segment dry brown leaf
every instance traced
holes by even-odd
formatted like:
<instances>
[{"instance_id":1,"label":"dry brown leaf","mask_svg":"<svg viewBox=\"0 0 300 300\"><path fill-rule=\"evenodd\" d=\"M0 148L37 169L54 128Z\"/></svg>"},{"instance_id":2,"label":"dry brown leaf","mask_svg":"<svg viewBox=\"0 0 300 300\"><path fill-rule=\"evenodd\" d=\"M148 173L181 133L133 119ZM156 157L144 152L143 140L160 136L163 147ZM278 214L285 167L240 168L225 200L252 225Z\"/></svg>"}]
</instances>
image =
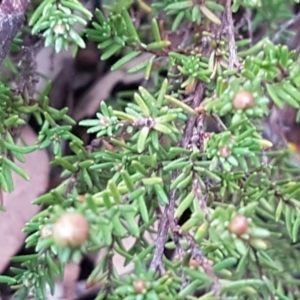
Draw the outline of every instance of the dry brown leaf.
<instances>
[{"instance_id":1,"label":"dry brown leaf","mask_svg":"<svg viewBox=\"0 0 300 300\"><path fill-rule=\"evenodd\" d=\"M46 151L36 151L25 156L26 162L24 163L14 162L24 169L31 179L28 182L13 172L12 175L15 189L13 193L3 193L3 200L6 211L0 213L0 267L0 274L6 268L12 256L16 254L16 253L22 245L26 236L22 231L25 224L27 222L40 210L40 206L32 205L32 201L38 196L46 190L48 182L49 171L48 156ZM36 135L32 129L28 126L22 130L22 137L27 144L32 146L36 141Z\"/></svg>"}]
</instances>

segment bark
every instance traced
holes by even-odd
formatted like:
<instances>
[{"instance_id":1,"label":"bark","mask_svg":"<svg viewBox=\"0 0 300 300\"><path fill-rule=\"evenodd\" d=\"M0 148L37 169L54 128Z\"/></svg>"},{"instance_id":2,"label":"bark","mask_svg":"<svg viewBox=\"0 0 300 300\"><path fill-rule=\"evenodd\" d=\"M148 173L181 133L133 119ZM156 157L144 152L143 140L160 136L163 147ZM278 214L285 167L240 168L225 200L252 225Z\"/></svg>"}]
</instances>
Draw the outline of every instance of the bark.
<instances>
[{"instance_id":1,"label":"bark","mask_svg":"<svg viewBox=\"0 0 300 300\"><path fill-rule=\"evenodd\" d=\"M24 21L25 17L25 13L29 3L29 0L0 0L0 65L9 51L12 42L22 25Z\"/></svg>"}]
</instances>

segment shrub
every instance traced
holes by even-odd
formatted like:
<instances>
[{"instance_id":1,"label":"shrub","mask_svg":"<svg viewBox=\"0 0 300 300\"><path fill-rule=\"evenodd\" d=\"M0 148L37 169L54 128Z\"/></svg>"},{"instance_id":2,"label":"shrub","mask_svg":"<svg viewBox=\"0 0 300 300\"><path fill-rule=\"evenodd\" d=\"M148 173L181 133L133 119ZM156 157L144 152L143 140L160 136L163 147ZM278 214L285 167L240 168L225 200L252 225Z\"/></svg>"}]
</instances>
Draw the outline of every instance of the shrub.
<instances>
[{"instance_id":1,"label":"shrub","mask_svg":"<svg viewBox=\"0 0 300 300\"><path fill-rule=\"evenodd\" d=\"M41 35L45 46L54 45L57 52L72 46L75 52L88 41L95 42L102 51L101 60L113 59L112 71L121 68L139 56L142 60L127 73L144 72L144 80L124 107L117 101L102 101L96 117L79 121L94 138L89 146L71 132L76 121L69 116L67 108L57 109L49 105L50 84L39 97L26 98L26 87L20 95L5 80L1 84L1 163L0 184L4 191L13 191L12 171L26 178L26 173L15 164L13 160L22 160L24 154L52 146L53 158L51 164L62 167L63 183L37 198L33 203L46 207L23 227L27 234L26 247L35 247L35 254L14 257L11 261L20 262L20 268L12 268L12 276L0 276L0 280L16 287L15 299L25 299L30 293L37 299L46 299L46 285L54 291L56 275L62 276L66 263L80 260L83 254L104 250L105 254L88 278L87 285L101 284L97 299L298 299L300 295L298 275L299 258L300 194L299 167L283 136L283 125L276 129L271 114L276 113L280 121L285 107L293 107L299 120L300 91L300 71L298 53L287 46L283 35L297 20L291 9L293 1L274 0L194 1L189 0L127 1L113 1L90 13L80 2L73 0L43 0L28 7L29 23L22 25L30 28L32 35ZM16 146L17 128L26 124L31 115L41 125L36 145ZM118 274L113 261L113 254L119 254L135 266L130 274ZM63 152L62 142L66 140L73 154L67 155ZM127 250L123 239L134 238L134 245ZM79 34L74 28L75 24L85 25L90 24ZM25 13L23 9L17 14L12 14L14 22ZM262 23L265 27L262 38L256 39ZM11 48L23 44L18 35ZM5 63L13 69L14 65L7 57ZM142 16L142 23L135 22L135 16Z\"/></svg>"}]
</instances>

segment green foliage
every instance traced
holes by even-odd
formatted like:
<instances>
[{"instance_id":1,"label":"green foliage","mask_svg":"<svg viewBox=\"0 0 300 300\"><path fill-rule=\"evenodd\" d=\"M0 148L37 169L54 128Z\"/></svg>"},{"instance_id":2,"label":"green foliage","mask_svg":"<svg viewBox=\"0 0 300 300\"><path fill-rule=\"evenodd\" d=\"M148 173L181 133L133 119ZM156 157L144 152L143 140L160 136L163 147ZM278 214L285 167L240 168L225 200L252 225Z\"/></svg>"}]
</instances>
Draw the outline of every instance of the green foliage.
<instances>
[{"instance_id":1,"label":"green foliage","mask_svg":"<svg viewBox=\"0 0 300 300\"><path fill-rule=\"evenodd\" d=\"M27 247L35 247L36 254L14 257L12 261L20 263L20 267L11 267L12 277L0 276L0 282L6 282L16 288L16 299L25 299L30 292L38 299L45 299L46 284L54 291L56 275L62 277L65 264L70 261L79 261L83 254L103 250L106 254L89 276L88 285L104 281L97 299L222 299L258 299L298 299L300 294L299 282L296 278L300 257L298 246L300 221L300 197L299 167L291 161L292 153L265 139L265 117L269 116L273 107L281 108L287 105L299 111L300 106L300 76L299 57L286 46L273 44L268 37L253 45L251 40L242 38L236 40L238 64L231 67L230 39L224 32L224 6L213 1L155 1L150 8L142 1L137 2L146 12L147 26L137 27L129 13L134 1L113 1L102 11L96 10L92 26L83 32L88 40L96 42L102 51L101 59L117 58L110 70L116 70L145 53L150 55L148 59L128 70L128 73L143 71L145 79L153 82L147 88L140 86L122 110L103 101L95 118L80 121L79 125L87 128L87 133L97 135L91 145L86 145L70 131L76 123L68 114L68 108L59 110L49 106L50 83L39 98L33 101L24 94L16 96L4 82L0 86L1 115L0 130L1 137L0 182L3 191L13 191L12 170L28 180L24 171L14 163L13 158L23 162L25 154L52 146L54 157L50 165L63 167L62 184L36 199L33 203L47 207L25 225ZM57 1L43 0L31 16L32 34L43 32L46 46L53 44L57 52L68 48L70 41L81 48L85 46L83 39L72 27L77 23L83 25L93 16L79 2L68 0ZM67 211L76 211L85 215L90 227L89 239L78 248L72 249L57 246L51 233L56 220ZM36 145L17 146L11 133L14 128L26 124L28 116L34 116L41 127ZM258 23L266 5L264 1L236 0L231 6L234 13L240 7L257 10L258 14L254 22ZM116 252L136 266L130 275L118 274L111 260ZM248 223L248 231L240 235L231 232L229 224L236 215L244 216ZM183 23L194 25L186 39L172 42L166 30L179 31ZM232 101L243 90L253 95L253 105L238 109ZM72 154L64 157L61 145L62 140L68 141ZM176 251L175 257L170 258L158 253L164 248ZM123 243L126 237L135 237L134 245L128 250ZM288 12L289 4L274 0L267 3L273 9L280 2ZM158 237L154 244L144 237L154 232ZM159 11L165 12L164 31L159 20ZM183 223L178 221L188 210L191 214ZM208 128L211 122L219 129L213 131ZM267 22L278 19L274 14ZM76 16L73 12L81 13L83 17ZM157 231L156 220L161 225Z\"/></svg>"},{"instance_id":2,"label":"green foliage","mask_svg":"<svg viewBox=\"0 0 300 300\"><path fill-rule=\"evenodd\" d=\"M54 0L47 0L42 2L32 15L29 24L32 28L32 34L36 34L42 32L45 39L45 45L46 47L54 43L56 52L59 52L63 49L67 50L71 41L81 48L85 48L85 43L78 33L73 28L75 24L79 24L83 26L87 25L86 19L90 20L92 18L92 14L86 9L83 6L79 1L69 0L62 0L58 2ZM73 13L75 12L82 14L84 18Z\"/></svg>"}]
</instances>

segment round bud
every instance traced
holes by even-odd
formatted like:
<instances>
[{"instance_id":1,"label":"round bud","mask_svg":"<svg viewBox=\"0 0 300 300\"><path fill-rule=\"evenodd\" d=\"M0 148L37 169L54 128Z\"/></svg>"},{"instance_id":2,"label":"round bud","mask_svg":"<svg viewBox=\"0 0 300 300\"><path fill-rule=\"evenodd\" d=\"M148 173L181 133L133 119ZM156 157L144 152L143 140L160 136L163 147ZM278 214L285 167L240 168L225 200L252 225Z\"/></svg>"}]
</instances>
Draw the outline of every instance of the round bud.
<instances>
[{"instance_id":1,"label":"round bud","mask_svg":"<svg viewBox=\"0 0 300 300\"><path fill-rule=\"evenodd\" d=\"M232 219L229 224L229 231L232 233L237 235L238 236L245 234L248 232L248 221L246 217L242 215L235 215Z\"/></svg>"},{"instance_id":2,"label":"round bud","mask_svg":"<svg viewBox=\"0 0 300 300\"><path fill-rule=\"evenodd\" d=\"M231 152L228 146L222 146L219 150L219 154L221 157L226 158L230 156L231 154Z\"/></svg>"},{"instance_id":3,"label":"round bud","mask_svg":"<svg viewBox=\"0 0 300 300\"><path fill-rule=\"evenodd\" d=\"M249 92L244 90L243 91L239 91L235 96L232 102L234 108L236 109L240 109L242 110L253 107L254 105L254 98L252 94L252 93Z\"/></svg>"},{"instance_id":4,"label":"round bud","mask_svg":"<svg viewBox=\"0 0 300 300\"><path fill-rule=\"evenodd\" d=\"M145 291L147 287L147 285L146 281L145 281L141 279L137 280L136 280L133 285L135 292L139 294L143 293Z\"/></svg>"},{"instance_id":5,"label":"round bud","mask_svg":"<svg viewBox=\"0 0 300 300\"><path fill-rule=\"evenodd\" d=\"M67 247L75 248L80 246L88 239L89 233L89 225L86 219L82 214L74 212L75 213L66 213L60 217L54 225L53 232L53 237L56 244L60 246Z\"/></svg>"}]
</instances>

